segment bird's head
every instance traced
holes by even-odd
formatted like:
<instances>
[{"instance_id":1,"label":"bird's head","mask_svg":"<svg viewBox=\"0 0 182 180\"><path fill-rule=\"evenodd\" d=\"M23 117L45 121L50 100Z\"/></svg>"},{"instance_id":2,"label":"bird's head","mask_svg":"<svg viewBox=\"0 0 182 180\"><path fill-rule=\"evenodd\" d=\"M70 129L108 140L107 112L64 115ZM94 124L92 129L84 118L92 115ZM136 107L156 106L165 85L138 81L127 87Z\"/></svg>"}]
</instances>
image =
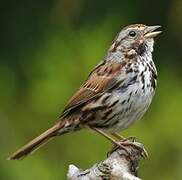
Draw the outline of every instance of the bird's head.
<instances>
[{"instance_id":1,"label":"bird's head","mask_svg":"<svg viewBox=\"0 0 182 180\"><path fill-rule=\"evenodd\" d=\"M110 50L113 51L117 50L122 51L126 51L135 50L137 54L141 55L148 51L152 52L153 51L154 37L155 37L163 31L154 31L157 29L162 26L157 25L155 26L148 26L141 24L135 24L126 27L122 29L113 43Z\"/></svg>"}]
</instances>

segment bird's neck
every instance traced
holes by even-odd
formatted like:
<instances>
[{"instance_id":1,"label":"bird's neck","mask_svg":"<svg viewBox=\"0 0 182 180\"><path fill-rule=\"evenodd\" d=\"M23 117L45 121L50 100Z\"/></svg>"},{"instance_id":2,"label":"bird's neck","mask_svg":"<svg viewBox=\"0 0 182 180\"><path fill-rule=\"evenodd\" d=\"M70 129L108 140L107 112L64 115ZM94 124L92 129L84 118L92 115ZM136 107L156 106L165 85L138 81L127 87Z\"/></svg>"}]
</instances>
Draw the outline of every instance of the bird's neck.
<instances>
[{"instance_id":1,"label":"bird's neck","mask_svg":"<svg viewBox=\"0 0 182 180\"><path fill-rule=\"evenodd\" d=\"M152 59L153 46L150 47L145 44L143 44L136 49L135 48L131 49L123 48L125 47L117 46L116 44L112 44L112 45L109 49L105 58L104 59L108 61L118 62L122 62L123 60L130 59L134 59L138 58L142 59L146 62L147 61L151 61Z\"/></svg>"},{"instance_id":2,"label":"bird's neck","mask_svg":"<svg viewBox=\"0 0 182 180\"><path fill-rule=\"evenodd\" d=\"M112 51L108 51L108 52L105 58L104 59L108 61L119 62L123 61L124 57L125 57L124 53L118 50L117 50L113 52Z\"/></svg>"}]
</instances>

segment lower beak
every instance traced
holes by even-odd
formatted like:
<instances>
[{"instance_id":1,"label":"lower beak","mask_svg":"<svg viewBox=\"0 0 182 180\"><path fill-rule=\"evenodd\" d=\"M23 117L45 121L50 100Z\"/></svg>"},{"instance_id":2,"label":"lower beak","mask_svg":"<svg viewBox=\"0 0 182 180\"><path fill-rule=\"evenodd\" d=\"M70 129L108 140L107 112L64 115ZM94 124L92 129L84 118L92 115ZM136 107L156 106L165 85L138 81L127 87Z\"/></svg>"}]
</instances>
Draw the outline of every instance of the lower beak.
<instances>
[{"instance_id":1,"label":"lower beak","mask_svg":"<svg viewBox=\"0 0 182 180\"><path fill-rule=\"evenodd\" d=\"M154 38L155 37L163 31L154 31L157 29L161 27L162 26L156 25L158 26L147 26L147 28L145 30L146 32L144 36L146 38Z\"/></svg>"}]
</instances>

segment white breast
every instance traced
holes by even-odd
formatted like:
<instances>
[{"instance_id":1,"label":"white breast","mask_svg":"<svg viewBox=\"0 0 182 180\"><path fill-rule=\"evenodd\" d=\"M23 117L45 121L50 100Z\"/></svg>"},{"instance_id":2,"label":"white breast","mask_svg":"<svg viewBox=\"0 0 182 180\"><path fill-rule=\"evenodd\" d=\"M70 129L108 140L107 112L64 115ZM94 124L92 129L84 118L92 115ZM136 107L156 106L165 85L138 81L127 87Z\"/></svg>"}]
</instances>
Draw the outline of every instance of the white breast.
<instances>
[{"instance_id":1,"label":"white breast","mask_svg":"<svg viewBox=\"0 0 182 180\"><path fill-rule=\"evenodd\" d=\"M136 82L130 85L125 89L124 90L122 86L121 89L116 91L112 93L112 98L110 98L110 104L111 104L117 100L119 100L119 101L114 109L114 110L110 116L111 117L115 114L119 114L112 119L113 122L117 122L108 130L111 132L118 132L122 130L127 128L142 117L147 110L153 98L155 91L151 86L151 73L148 68L146 71L146 67L141 64L139 70L139 72L137 76ZM139 75L143 72L142 76Z\"/></svg>"}]
</instances>

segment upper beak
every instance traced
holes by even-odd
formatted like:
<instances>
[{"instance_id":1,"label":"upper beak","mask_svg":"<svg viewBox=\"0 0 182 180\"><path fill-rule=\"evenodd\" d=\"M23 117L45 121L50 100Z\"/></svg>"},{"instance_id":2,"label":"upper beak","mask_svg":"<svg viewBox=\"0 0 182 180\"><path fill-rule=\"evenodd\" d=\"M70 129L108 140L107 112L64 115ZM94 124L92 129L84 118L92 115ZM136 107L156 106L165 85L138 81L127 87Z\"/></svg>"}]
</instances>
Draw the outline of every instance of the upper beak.
<instances>
[{"instance_id":1,"label":"upper beak","mask_svg":"<svg viewBox=\"0 0 182 180\"><path fill-rule=\"evenodd\" d=\"M147 38L154 38L155 37L163 31L154 31L162 26L158 25L156 26L147 26L145 30L145 34L144 37Z\"/></svg>"}]
</instances>

